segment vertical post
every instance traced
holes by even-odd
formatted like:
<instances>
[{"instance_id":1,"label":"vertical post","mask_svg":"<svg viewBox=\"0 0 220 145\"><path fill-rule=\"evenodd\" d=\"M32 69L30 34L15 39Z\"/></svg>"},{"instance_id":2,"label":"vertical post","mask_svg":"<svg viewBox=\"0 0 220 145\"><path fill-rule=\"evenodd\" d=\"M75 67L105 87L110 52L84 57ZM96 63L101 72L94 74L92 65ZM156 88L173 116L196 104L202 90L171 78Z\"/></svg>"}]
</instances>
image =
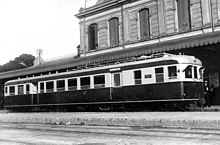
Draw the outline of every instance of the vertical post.
<instances>
[{"instance_id":1,"label":"vertical post","mask_svg":"<svg viewBox=\"0 0 220 145\"><path fill-rule=\"evenodd\" d=\"M86 31L85 20L86 14L85 16L86 12L85 14L86 10L86 6L87 0L85 0L84 8L83 13L84 13L83 24L83 32L84 30L83 43L84 43L83 45L84 57L86 57L86 45L85 44L86 44L85 40L86 42Z\"/></svg>"},{"instance_id":2,"label":"vertical post","mask_svg":"<svg viewBox=\"0 0 220 145\"><path fill-rule=\"evenodd\" d=\"M122 26L122 44L123 42L122 46L123 44L123 49L125 49L125 44L124 31L124 16L123 7L123 3L121 3L121 12Z\"/></svg>"},{"instance_id":3,"label":"vertical post","mask_svg":"<svg viewBox=\"0 0 220 145\"><path fill-rule=\"evenodd\" d=\"M110 93L110 101L112 101L112 97L113 89L113 75L114 74L110 73L110 91L109 89Z\"/></svg>"},{"instance_id":4,"label":"vertical post","mask_svg":"<svg viewBox=\"0 0 220 145\"><path fill-rule=\"evenodd\" d=\"M37 49L38 62L40 65L41 63L41 55L43 54L43 50L41 49Z\"/></svg>"},{"instance_id":5,"label":"vertical post","mask_svg":"<svg viewBox=\"0 0 220 145\"><path fill-rule=\"evenodd\" d=\"M214 32L214 23L213 20L214 22L213 15L213 9L212 11L213 5L211 0L209 0L210 4L210 14L211 20L212 32Z\"/></svg>"}]
</instances>

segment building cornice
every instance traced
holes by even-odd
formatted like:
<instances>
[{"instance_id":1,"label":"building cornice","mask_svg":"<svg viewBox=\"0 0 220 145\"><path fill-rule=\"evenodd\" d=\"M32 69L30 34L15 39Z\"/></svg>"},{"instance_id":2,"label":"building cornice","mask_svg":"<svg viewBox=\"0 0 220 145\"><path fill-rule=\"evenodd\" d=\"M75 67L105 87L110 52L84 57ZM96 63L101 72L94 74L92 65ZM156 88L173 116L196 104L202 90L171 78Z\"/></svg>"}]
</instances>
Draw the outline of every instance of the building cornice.
<instances>
[{"instance_id":1,"label":"building cornice","mask_svg":"<svg viewBox=\"0 0 220 145\"><path fill-rule=\"evenodd\" d=\"M133 0L113 0L111 1L107 1L109 2L99 4L88 8L82 8L79 13L80 14L76 14L75 16L80 19L83 18L96 14L101 12L106 11L112 8L122 6L120 5L127 3L129 3ZM134 1L139 1L137 0L136 0Z\"/></svg>"}]
</instances>

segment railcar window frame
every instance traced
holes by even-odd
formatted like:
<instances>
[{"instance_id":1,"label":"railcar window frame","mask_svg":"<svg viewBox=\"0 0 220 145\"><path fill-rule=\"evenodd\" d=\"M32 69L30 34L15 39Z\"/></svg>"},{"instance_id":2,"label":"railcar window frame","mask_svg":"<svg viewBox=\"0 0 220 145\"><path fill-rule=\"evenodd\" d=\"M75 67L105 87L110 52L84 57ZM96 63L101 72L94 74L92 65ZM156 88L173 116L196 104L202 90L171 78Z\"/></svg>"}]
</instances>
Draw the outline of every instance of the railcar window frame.
<instances>
[{"instance_id":1,"label":"railcar window frame","mask_svg":"<svg viewBox=\"0 0 220 145\"><path fill-rule=\"evenodd\" d=\"M197 66L193 66L193 69L194 79L198 79L198 71Z\"/></svg>"},{"instance_id":2,"label":"railcar window frame","mask_svg":"<svg viewBox=\"0 0 220 145\"><path fill-rule=\"evenodd\" d=\"M135 70L134 73L134 84L137 85L142 84L142 71L140 70Z\"/></svg>"},{"instance_id":3,"label":"railcar window frame","mask_svg":"<svg viewBox=\"0 0 220 145\"><path fill-rule=\"evenodd\" d=\"M56 80L56 86L57 92L65 91L65 80Z\"/></svg>"},{"instance_id":4,"label":"railcar window frame","mask_svg":"<svg viewBox=\"0 0 220 145\"><path fill-rule=\"evenodd\" d=\"M168 78L171 79L177 79L177 66L176 65L174 66L169 66L167 67L168 73Z\"/></svg>"},{"instance_id":5,"label":"railcar window frame","mask_svg":"<svg viewBox=\"0 0 220 145\"><path fill-rule=\"evenodd\" d=\"M156 83L160 83L164 82L164 67L157 67L159 68L155 68L155 75Z\"/></svg>"},{"instance_id":6,"label":"railcar window frame","mask_svg":"<svg viewBox=\"0 0 220 145\"><path fill-rule=\"evenodd\" d=\"M200 75L199 79L202 80L203 80L204 77L203 76L204 67L203 66L199 68L199 77Z\"/></svg>"},{"instance_id":7,"label":"railcar window frame","mask_svg":"<svg viewBox=\"0 0 220 145\"><path fill-rule=\"evenodd\" d=\"M46 92L49 93L54 92L54 81L47 81L46 84Z\"/></svg>"},{"instance_id":8,"label":"railcar window frame","mask_svg":"<svg viewBox=\"0 0 220 145\"><path fill-rule=\"evenodd\" d=\"M193 75L192 67L194 66L191 65L187 65L187 67L183 70L185 73L185 78L188 79L192 79L193 78L192 74Z\"/></svg>"},{"instance_id":9,"label":"railcar window frame","mask_svg":"<svg viewBox=\"0 0 220 145\"><path fill-rule=\"evenodd\" d=\"M26 91L25 89L26 94L30 94L30 84L26 84Z\"/></svg>"},{"instance_id":10,"label":"railcar window frame","mask_svg":"<svg viewBox=\"0 0 220 145\"><path fill-rule=\"evenodd\" d=\"M4 94L7 95L8 95L8 86L5 86L4 89Z\"/></svg>"},{"instance_id":11,"label":"railcar window frame","mask_svg":"<svg viewBox=\"0 0 220 145\"><path fill-rule=\"evenodd\" d=\"M113 73L113 87L121 87L122 85L122 80L121 73L119 72L115 73Z\"/></svg>"},{"instance_id":12,"label":"railcar window frame","mask_svg":"<svg viewBox=\"0 0 220 145\"><path fill-rule=\"evenodd\" d=\"M45 82L39 82L39 93L44 93L45 85L44 87Z\"/></svg>"},{"instance_id":13,"label":"railcar window frame","mask_svg":"<svg viewBox=\"0 0 220 145\"><path fill-rule=\"evenodd\" d=\"M95 75L97 76L93 76L94 80L94 88L101 88L105 87L105 75Z\"/></svg>"},{"instance_id":14,"label":"railcar window frame","mask_svg":"<svg viewBox=\"0 0 220 145\"><path fill-rule=\"evenodd\" d=\"M22 84L23 85L19 85L17 86L18 94L19 95L24 95L24 85Z\"/></svg>"},{"instance_id":15,"label":"railcar window frame","mask_svg":"<svg viewBox=\"0 0 220 145\"><path fill-rule=\"evenodd\" d=\"M68 80L67 78L68 88L69 91L76 90L77 90L77 82L78 84L77 78L69 78ZM73 84L74 84L74 85L73 86Z\"/></svg>"},{"instance_id":16,"label":"railcar window frame","mask_svg":"<svg viewBox=\"0 0 220 145\"><path fill-rule=\"evenodd\" d=\"M88 77L81 77L80 80L80 88L83 89L90 89L91 87L91 81L90 76L86 76Z\"/></svg>"},{"instance_id":17,"label":"railcar window frame","mask_svg":"<svg viewBox=\"0 0 220 145\"><path fill-rule=\"evenodd\" d=\"M15 86L9 86L9 94L10 96L14 96L15 94Z\"/></svg>"}]
</instances>

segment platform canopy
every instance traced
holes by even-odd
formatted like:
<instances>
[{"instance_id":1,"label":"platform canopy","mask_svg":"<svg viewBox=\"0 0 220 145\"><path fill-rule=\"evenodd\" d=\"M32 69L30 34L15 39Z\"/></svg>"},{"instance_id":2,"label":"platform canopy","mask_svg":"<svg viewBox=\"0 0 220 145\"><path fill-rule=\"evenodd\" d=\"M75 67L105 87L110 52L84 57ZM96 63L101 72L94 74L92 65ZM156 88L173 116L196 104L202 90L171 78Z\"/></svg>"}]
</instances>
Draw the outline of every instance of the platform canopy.
<instances>
[{"instance_id":1,"label":"platform canopy","mask_svg":"<svg viewBox=\"0 0 220 145\"><path fill-rule=\"evenodd\" d=\"M54 71L69 69L82 66L95 64L106 63L113 61L144 55L147 55L155 53L164 52L175 50L195 47L202 46L210 44L215 44L220 42L220 32L213 32L211 33L187 37L173 40L170 40L153 44L142 46L124 49L116 51L89 56L85 57L77 58L69 58L52 61L48 62L35 66L23 69L1 73L0 74L0 79L7 79L14 78L22 76L30 76L36 74Z\"/></svg>"}]
</instances>

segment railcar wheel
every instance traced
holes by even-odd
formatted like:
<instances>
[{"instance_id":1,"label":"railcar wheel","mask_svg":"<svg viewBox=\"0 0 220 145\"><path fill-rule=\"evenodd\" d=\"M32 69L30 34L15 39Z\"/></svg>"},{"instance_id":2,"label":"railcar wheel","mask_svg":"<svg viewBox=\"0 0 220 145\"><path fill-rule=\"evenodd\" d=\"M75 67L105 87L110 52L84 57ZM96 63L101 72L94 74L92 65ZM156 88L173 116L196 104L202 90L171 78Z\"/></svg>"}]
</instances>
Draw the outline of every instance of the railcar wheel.
<instances>
[{"instance_id":1,"label":"railcar wheel","mask_svg":"<svg viewBox=\"0 0 220 145\"><path fill-rule=\"evenodd\" d=\"M107 105L101 105L100 107L99 105L99 110L104 111L110 111L111 110L111 106Z\"/></svg>"}]
</instances>

